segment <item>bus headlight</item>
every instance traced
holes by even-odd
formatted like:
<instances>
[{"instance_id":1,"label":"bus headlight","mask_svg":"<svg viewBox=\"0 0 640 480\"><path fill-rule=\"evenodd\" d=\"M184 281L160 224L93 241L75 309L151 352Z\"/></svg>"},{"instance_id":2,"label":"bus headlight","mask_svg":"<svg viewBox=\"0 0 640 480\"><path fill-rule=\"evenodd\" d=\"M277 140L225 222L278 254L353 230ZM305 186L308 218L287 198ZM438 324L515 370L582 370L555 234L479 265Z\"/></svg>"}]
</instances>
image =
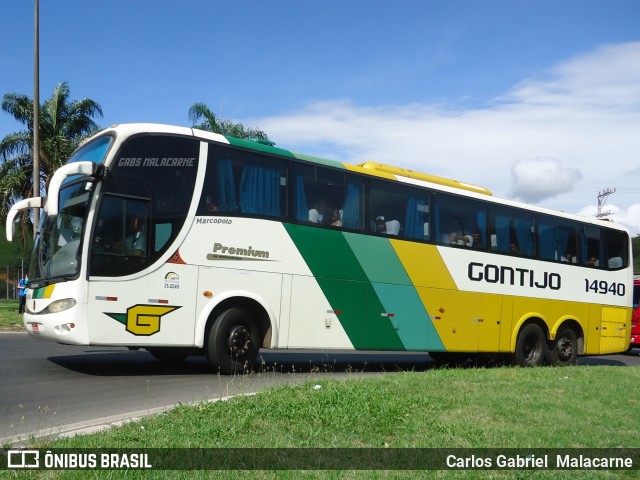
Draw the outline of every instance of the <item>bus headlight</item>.
<instances>
[{"instance_id":1,"label":"bus headlight","mask_svg":"<svg viewBox=\"0 0 640 480\"><path fill-rule=\"evenodd\" d=\"M71 308L77 304L76 300L71 298L56 300L50 304L44 309L40 312L41 314L58 313L66 310Z\"/></svg>"}]
</instances>

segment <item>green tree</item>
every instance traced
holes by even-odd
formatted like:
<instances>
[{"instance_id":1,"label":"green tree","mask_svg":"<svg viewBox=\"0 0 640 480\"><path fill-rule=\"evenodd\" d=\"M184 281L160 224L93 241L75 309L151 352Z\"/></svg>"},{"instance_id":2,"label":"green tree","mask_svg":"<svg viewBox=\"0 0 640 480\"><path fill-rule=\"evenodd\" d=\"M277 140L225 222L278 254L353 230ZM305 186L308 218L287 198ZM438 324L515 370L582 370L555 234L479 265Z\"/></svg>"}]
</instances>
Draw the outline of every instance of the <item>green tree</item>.
<instances>
[{"instance_id":1,"label":"green tree","mask_svg":"<svg viewBox=\"0 0 640 480\"><path fill-rule=\"evenodd\" d=\"M233 123L232 121L220 119L203 103L195 103L189 110L189 118L192 123L193 128L209 131L223 135L230 136L241 139L256 138L264 140L268 140L268 136L265 132L245 126L239 123Z\"/></svg>"},{"instance_id":2,"label":"green tree","mask_svg":"<svg viewBox=\"0 0 640 480\"><path fill-rule=\"evenodd\" d=\"M91 99L71 100L68 84L64 82L56 86L51 97L40 107L40 175L41 181L40 190L46 187L56 169L63 165L69 156L85 138L97 132L100 128L92 118L103 115L101 106ZM3 223L10 208L16 201L33 196L33 100L25 95L13 93L3 95L2 110L10 114L20 123L25 125L26 129L6 136L0 142L0 219ZM30 222L30 215L22 215L20 222L20 235L22 244L25 245Z\"/></svg>"}]
</instances>

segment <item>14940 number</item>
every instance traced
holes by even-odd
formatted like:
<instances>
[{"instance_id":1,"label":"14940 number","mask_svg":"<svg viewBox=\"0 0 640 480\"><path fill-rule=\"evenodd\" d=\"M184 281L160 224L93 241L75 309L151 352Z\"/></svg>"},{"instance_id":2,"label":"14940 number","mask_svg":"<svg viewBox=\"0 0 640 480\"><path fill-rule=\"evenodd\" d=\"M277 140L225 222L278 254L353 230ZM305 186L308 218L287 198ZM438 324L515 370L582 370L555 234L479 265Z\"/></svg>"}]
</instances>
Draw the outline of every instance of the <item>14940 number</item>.
<instances>
[{"instance_id":1,"label":"14940 number","mask_svg":"<svg viewBox=\"0 0 640 480\"><path fill-rule=\"evenodd\" d=\"M591 292L605 295L606 294L610 294L620 296L624 296L626 292L626 287L624 283L610 282L612 283L602 280L593 280L585 279L585 292Z\"/></svg>"}]
</instances>

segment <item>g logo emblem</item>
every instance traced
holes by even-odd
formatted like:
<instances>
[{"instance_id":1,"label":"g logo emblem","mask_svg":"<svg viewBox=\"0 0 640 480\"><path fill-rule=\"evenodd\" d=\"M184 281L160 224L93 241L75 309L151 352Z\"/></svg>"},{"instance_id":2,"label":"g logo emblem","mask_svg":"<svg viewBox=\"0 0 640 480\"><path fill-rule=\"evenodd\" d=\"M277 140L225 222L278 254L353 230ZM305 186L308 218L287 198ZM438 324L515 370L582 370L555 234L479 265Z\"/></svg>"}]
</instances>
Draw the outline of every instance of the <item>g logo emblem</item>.
<instances>
[{"instance_id":1,"label":"g logo emblem","mask_svg":"<svg viewBox=\"0 0 640 480\"><path fill-rule=\"evenodd\" d=\"M135 335L148 336L155 334L160 330L160 321L161 317L177 309L179 307L167 306L136 305L127 309L127 319L126 330Z\"/></svg>"},{"instance_id":2,"label":"g logo emblem","mask_svg":"<svg viewBox=\"0 0 640 480\"><path fill-rule=\"evenodd\" d=\"M161 327L161 317L181 307L178 306L141 305L140 305L136 305L128 308L126 314L110 313L105 314L125 325L127 331L132 334L138 336L150 336L159 332Z\"/></svg>"}]
</instances>

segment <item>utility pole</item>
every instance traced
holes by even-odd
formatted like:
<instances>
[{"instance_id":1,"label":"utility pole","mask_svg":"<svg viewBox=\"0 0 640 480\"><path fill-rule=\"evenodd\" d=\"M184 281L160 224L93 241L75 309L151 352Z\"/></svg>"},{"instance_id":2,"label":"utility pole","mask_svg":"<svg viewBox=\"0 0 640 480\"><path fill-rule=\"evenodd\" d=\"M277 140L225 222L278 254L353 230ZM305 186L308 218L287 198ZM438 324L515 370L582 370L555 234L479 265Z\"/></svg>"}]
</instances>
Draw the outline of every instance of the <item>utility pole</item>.
<instances>
[{"instance_id":1,"label":"utility pole","mask_svg":"<svg viewBox=\"0 0 640 480\"><path fill-rule=\"evenodd\" d=\"M615 188L612 190L608 188L600 193L599 191L598 198L598 207L596 217L599 218L603 218L607 216L613 213L610 211L603 212L602 209L606 200L608 196L616 192Z\"/></svg>"},{"instance_id":2,"label":"utility pole","mask_svg":"<svg viewBox=\"0 0 640 480\"><path fill-rule=\"evenodd\" d=\"M34 48L34 91L33 120L33 197L40 197L40 143L39 120L40 113L39 104L39 0L35 0ZM33 213L33 236L35 237L39 226L40 212L39 208L34 208Z\"/></svg>"}]
</instances>

